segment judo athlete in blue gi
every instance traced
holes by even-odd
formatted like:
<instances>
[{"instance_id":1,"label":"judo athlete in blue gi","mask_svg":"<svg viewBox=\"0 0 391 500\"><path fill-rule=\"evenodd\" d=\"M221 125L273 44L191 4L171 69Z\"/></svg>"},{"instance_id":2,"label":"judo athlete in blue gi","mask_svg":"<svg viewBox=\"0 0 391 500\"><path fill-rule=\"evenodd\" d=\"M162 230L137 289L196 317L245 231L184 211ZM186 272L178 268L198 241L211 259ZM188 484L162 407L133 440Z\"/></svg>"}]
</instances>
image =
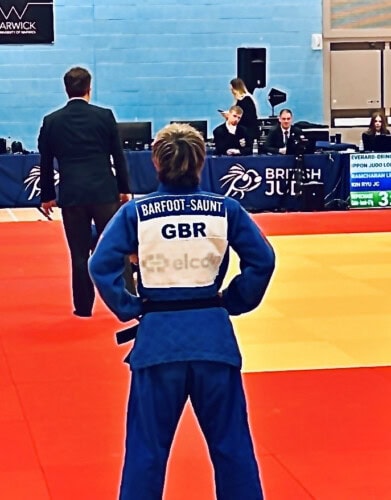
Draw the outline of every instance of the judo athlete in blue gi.
<instances>
[{"instance_id":1,"label":"judo athlete in blue gi","mask_svg":"<svg viewBox=\"0 0 391 500\"><path fill-rule=\"evenodd\" d=\"M171 124L157 134L152 149L152 157L160 182L158 191L126 203L109 222L89 262L90 273L101 296L113 313L124 322L139 318L139 326L129 361L132 372L127 421L126 449L120 491L120 500L160 500L163 495L166 466L175 431L186 402L190 400L207 443L215 474L216 497L220 500L259 500L263 498L258 468L250 433L241 374L241 356L229 316L252 311L261 302L273 273L275 260L273 249L247 213L236 200L200 190L199 183L205 156L205 146L201 134L187 124ZM123 278L124 256L138 254L138 296L132 295L126 290ZM240 273L220 292L227 269L230 247L240 258Z\"/></svg>"}]
</instances>

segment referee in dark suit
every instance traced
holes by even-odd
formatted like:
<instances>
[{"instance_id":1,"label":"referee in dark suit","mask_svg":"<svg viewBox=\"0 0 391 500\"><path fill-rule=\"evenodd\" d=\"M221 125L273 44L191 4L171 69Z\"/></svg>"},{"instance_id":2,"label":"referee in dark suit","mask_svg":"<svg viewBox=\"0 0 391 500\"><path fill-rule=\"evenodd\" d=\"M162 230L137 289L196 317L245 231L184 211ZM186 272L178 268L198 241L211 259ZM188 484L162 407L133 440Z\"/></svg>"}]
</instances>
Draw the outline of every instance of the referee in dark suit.
<instances>
[{"instance_id":1,"label":"referee in dark suit","mask_svg":"<svg viewBox=\"0 0 391 500\"><path fill-rule=\"evenodd\" d=\"M265 152L275 154L294 154L295 145L302 135L302 130L299 128L292 125L292 113L290 109L285 108L280 111L279 116L279 124L272 128L267 135L264 147Z\"/></svg>"},{"instance_id":2,"label":"referee in dark suit","mask_svg":"<svg viewBox=\"0 0 391 500\"><path fill-rule=\"evenodd\" d=\"M91 89L91 75L85 68L73 67L64 76L65 89L70 101L63 107L44 117L38 140L38 148L41 156L40 171L41 203L44 211L48 216L57 204L61 209L64 228L70 252L72 267L72 282L74 314L83 317L91 316L95 296L94 287L89 275L87 264L92 248L92 224L94 222L98 237L120 205L128 200L130 191L127 168L114 116L111 110L89 104ZM56 194L54 180L54 159L58 161L59 177L58 198Z\"/></svg>"}]
</instances>

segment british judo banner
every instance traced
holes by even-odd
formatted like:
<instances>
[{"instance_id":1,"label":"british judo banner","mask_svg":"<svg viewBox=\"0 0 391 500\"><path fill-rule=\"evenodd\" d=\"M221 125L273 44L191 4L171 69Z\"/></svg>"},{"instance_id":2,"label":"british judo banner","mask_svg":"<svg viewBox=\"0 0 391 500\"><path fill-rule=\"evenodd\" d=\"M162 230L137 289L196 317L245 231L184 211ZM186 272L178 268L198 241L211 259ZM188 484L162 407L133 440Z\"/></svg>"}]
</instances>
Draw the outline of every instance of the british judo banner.
<instances>
[{"instance_id":1,"label":"british judo banner","mask_svg":"<svg viewBox=\"0 0 391 500\"><path fill-rule=\"evenodd\" d=\"M0 44L20 44L53 43L54 39L54 33L53 0L0 0Z\"/></svg>"}]
</instances>

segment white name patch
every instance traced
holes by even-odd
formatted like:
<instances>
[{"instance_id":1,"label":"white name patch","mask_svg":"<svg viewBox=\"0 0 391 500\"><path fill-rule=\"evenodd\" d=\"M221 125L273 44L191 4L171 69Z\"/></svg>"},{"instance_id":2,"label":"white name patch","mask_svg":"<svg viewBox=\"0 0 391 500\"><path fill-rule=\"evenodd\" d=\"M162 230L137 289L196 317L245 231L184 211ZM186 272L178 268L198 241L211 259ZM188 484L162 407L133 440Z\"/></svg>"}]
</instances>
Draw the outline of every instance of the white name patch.
<instances>
[{"instance_id":1,"label":"white name patch","mask_svg":"<svg viewBox=\"0 0 391 500\"><path fill-rule=\"evenodd\" d=\"M185 215L168 215L139 221L139 262L141 275L144 286L154 288L187 287L208 286L214 283L227 248L227 222L226 217L202 215Z\"/></svg>"}]
</instances>

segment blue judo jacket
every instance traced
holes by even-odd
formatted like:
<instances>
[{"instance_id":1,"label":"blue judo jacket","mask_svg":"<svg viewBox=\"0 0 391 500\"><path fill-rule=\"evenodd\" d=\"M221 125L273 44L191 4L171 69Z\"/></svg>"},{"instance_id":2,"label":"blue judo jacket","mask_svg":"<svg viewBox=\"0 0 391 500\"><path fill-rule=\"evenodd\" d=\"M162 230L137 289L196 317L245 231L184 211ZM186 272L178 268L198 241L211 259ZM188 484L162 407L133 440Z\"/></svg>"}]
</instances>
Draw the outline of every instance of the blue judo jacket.
<instances>
[{"instance_id":1,"label":"blue judo jacket","mask_svg":"<svg viewBox=\"0 0 391 500\"><path fill-rule=\"evenodd\" d=\"M90 274L103 300L115 315L124 322L137 318L142 314L142 301L177 301L215 297L221 289L228 266L230 249L237 253L240 261L240 271L222 291L223 307L147 313L141 318L137 335L130 357L130 364L133 369L146 367L167 362L201 360L221 362L241 367L241 356L229 316L248 312L257 307L263 298L275 267L275 256L272 247L248 214L236 200L197 189L176 189L160 184L158 191L129 202L122 206L106 227L89 262ZM124 268L124 257L137 253L139 262L138 296L131 295L126 289L122 276Z\"/></svg>"}]
</instances>

